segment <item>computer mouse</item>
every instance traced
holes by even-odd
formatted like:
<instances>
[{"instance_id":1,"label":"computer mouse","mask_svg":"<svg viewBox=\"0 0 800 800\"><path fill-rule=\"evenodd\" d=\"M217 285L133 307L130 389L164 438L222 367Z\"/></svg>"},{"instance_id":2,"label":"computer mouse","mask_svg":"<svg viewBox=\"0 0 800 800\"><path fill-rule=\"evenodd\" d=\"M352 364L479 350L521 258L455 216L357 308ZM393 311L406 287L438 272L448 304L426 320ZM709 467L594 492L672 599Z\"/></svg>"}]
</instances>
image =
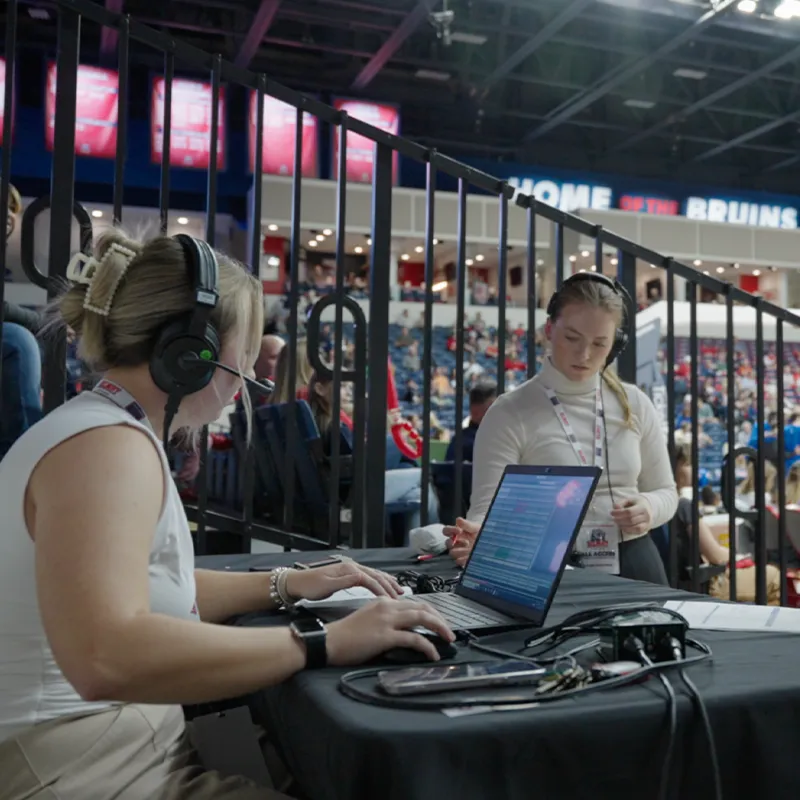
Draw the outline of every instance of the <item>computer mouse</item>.
<instances>
[{"instance_id":1,"label":"computer mouse","mask_svg":"<svg viewBox=\"0 0 800 800\"><path fill-rule=\"evenodd\" d=\"M427 655L420 651L410 648L399 648L391 649L383 654L383 658L394 663L406 664L423 663L431 663ZM457 654L458 650L455 644L449 642L438 635L426 630L415 631L423 636L435 646L441 660L453 659Z\"/></svg>"}]
</instances>

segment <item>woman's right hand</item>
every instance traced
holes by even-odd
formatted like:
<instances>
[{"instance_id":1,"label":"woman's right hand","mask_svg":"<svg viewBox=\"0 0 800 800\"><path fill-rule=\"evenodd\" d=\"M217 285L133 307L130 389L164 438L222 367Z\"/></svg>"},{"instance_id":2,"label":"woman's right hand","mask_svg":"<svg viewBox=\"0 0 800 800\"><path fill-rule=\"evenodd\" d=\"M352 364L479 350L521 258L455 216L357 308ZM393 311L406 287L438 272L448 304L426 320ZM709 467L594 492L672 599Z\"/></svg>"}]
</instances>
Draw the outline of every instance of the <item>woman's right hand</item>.
<instances>
[{"instance_id":1,"label":"woman's right hand","mask_svg":"<svg viewBox=\"0 0 800 800\"><path fill-rule=\"evenodd\" d=\"M481 527L479 523L469 521L460 517L456 519L456 526L445 526L443 530L444 535L448 538L448 547L451 556L456 562L458 566L463 567L469 557Z\"/></svg>"},{"instance_id":2,"label":"woman's right hand","mask_svg":"<svg viewBox=\"0 0 800 800\"><path fill-rule=\"evenodd\" d=\"M347 666L361 664L393 648L409 648L420 651L433 661L439 660L439 656L433 644L424 637L411 629L418 627L426 628L449 642L454 642L455 636L441 615L430 606L421 601L387 599L383 598L368 603L342 620L331 623L327 626L327 646L329 663L334 666Z\"/></svg>"}]
</instances>

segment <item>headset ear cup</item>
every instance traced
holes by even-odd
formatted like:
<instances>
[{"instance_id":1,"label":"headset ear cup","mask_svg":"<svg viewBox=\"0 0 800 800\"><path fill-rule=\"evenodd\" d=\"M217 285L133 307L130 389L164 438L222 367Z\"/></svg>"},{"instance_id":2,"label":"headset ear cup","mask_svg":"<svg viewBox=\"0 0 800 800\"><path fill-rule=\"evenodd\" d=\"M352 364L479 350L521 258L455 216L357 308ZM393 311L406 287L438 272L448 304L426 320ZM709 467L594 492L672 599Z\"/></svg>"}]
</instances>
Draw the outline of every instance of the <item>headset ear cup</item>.
<instances>
[{"instance_id":1,"label":"headset ear cup","mask_svg":"<svg viewBox=\"0 0 800 800\"><path fill-rule=\"evenodd\" d=\"M616 330L614 343L606 361L606 367L610 366L626 348L629 340L629 336L627 332L620 328Z\"/></svg>"},{"instance_id":2,"label":"headset ear cup","mask_svg":"<svg viewBox=\"0 0 800 800\"><path fill-rule=\"evenodd\" d=\"M205 370L197 367L198 362L219 360L220 340L215 328L211 325L206 325L205 334L203 338L189 334L184 321L169 324L159 336L150 363L150 372L154 382L158 388L168 394L179 394L183 396L199 391L211 381L215 368L210 362ZM190 366L183 363L182 356L192 353L196 356Z\"/></svg>"}]
</instances>

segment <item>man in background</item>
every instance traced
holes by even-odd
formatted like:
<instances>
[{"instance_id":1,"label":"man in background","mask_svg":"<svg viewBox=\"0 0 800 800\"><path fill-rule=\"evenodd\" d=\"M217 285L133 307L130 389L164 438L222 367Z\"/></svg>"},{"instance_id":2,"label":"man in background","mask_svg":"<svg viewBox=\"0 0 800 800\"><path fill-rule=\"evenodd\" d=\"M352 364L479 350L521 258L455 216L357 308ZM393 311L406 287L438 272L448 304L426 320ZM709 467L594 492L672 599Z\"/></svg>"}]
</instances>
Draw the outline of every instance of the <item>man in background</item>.
<instances>
[{"instance_id":1,"label":"man in background","mask_svg":"<svg viewBox=\"0 0 800 800\"><path fill-rule=\"evenodd\" d=\"M257 380L264 380L262 379L274 380L276 367L279 355L285 344L284 340L279 336L268 332L262 339L260 352L255 364L255 375Z\"/></svg>"},{"instance_id":2,"label":"man in background","mask_svg":"<svg viewBox=\"0 0 800 800\"><path fill-rule=\"evenodd\" d=\"M493 380L483 379L477 382L470 391L469 396L470 407L469 414L462 431L463 461L468 462L473 462L473 452L475 439L479 426L487 412L497 398L497 385ZM449 445L445 460L452 462L455 458L455 440L453 439Z\"/></svg>"}]
</instances>

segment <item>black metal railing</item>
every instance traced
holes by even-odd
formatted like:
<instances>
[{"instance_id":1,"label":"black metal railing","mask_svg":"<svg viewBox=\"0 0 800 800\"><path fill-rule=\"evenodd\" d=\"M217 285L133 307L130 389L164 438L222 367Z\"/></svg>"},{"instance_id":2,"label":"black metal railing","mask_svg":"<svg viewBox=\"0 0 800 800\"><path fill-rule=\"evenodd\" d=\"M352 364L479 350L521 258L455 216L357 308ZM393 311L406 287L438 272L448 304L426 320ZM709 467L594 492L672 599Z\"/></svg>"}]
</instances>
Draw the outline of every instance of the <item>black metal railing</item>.
<instances>
[{"instance_id":1,"label":"black metal railing","mask_svg":"<svg viewBox=\"0 0 800 800\"><path fill-rule=\"evenodd\" d=\"M268 79L87 0L54 0L59 11L56 112L51 192L48 199L35 202L24 218L23 267L32 281L52 291L51 278L65 276L73 214L78 215L89 236L82 236L82 248L89 248L91 222L75 201L75 110L81 24L107 26L119 30L120 115L113 191L114 220L123 222L128 116L125 108L133 50L140 46L163 53L166 74L159 212L162 231L167 231L170 211L171 90L177 67L207 74L212 85L210 162L206 196L206 238L213 246L215 236L217 153L221 120L217 105L223 83L255 91L257 143L263 135L262 112L265 95L289 104L298 110L290 216L288 385L296 386L298 355L294 344L301 330L302 134L305 114L314 114L322 124L339 129L335 291L308 320L311 364L333 382L333 415L337 421L342 405L341 384L351 382L355 390L353 480L349 543L356 546L382 546L385 542L384 480L386 449L394 154L426 164L425 290L422 364L424 370L421 520L426 521L430 489L434 299L432 289L436 275L434 242L437 183L441 175L457 181L455 409L454 435L456 509L462 502L463 432L459 422L465 398L464 343L467 293L467 199L471 191L493 196L498 202L498 390L505 388L506 296L509 203L513 202L527 213L528 377L536 373L536 232L541 226L553 226L556 287L565 279L565 234L568 230L595 240L596 265L601 272L606 248L617 252L617 278L635 298L637 259L660 269L666 278L666 371L669 427L675 426L675 279L686 281L691 312L691 405L694 486L698 486L699 422L698 422L699 360L697 291L703 289L726 297L728 449L734 451L734 313L738 305L756 309L758 425L755 560L757 566L757 602L766 602L764 463L765 375L763 360L765 315L777 321L779 501L785 496L783 434L783 325L800 325L797 315L582 219L538 202L533 196L516 195L507 183L438 152L369 125ZM205 481L202 480L196 509L191 510L198 525L198 549L204 550L208 530L222 530L242 537L247 548L251 538L271 540L287 547L308 548L341 545L340 444L334 435L330 460L326 533L310 532L297 527L302 502L295 473L305 443L295 417L295 394L291 391L286 418L285 461L279 466L285 489L280 523L259 520L254 512L260 458L243 455L243 507L237 511L210 508ZM358 305L345 297L345 234L347 230L347 176L344 168L348 136L355 133L375 142L368 324ZM65 338L49 343L44 378L45 402L49 410L63 401L65 391ZM7 0L5 109L13 108L18 0ZM33 263L33 213L49 205L50 253L47 271ZM256 145L250 259L256 269L260 258L262 158ZM731 596L735 596L734 469L729 465L721 493L730 512ZM322 310L335 304L333 364L323 364L319 356ZM631 342L618 363L620 377L635 383L636 361L635 309L630 309ZM357 343L353 367L343 363L344 310L353 316ZM779 502L778 546L783 585L787 582L785 503ZM3 148L0 200L7 204L11 171L10 147ZM670 537L670 580L678 583L677 536ZM4 142L11 141L11 113L5 113ZM698 536L692 537L692 559L700 563ZM0 233L0 266L5 266L5 233ZM699 523L698 490L695 491L693 530ZM693 589L700 589L697 570L692 572ZM669 437L669 455L674 459L674 441ZM203 462L206 458L206 437L203 437Z\"/></svg>"}]
</instances>

